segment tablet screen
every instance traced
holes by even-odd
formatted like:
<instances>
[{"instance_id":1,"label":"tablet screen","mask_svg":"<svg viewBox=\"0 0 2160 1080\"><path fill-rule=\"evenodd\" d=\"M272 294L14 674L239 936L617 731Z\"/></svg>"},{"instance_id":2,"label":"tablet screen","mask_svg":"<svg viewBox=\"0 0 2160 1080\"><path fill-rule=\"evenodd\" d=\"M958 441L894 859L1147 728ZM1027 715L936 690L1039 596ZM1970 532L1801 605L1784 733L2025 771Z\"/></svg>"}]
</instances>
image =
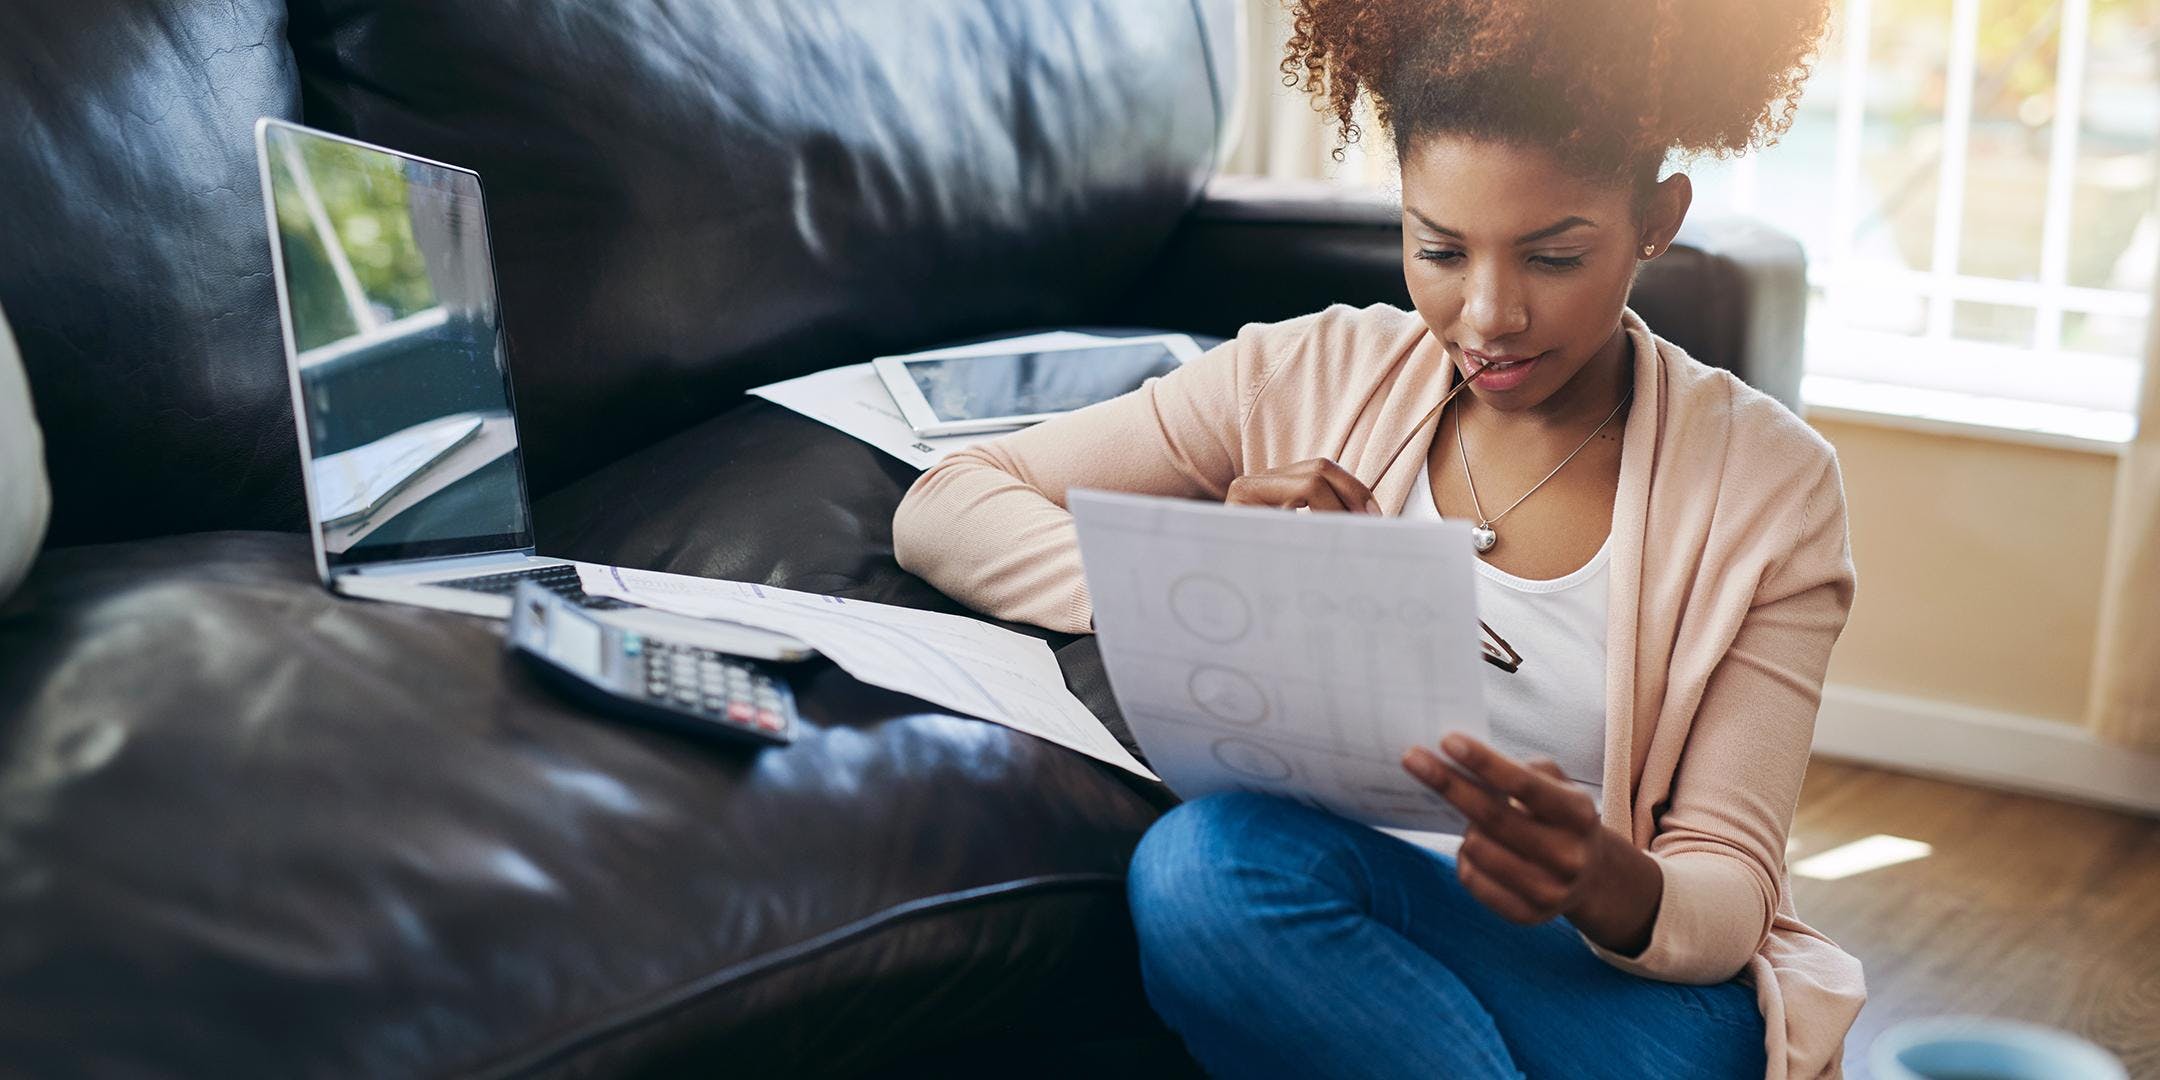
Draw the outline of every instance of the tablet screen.
<instances>
[{"instance_id":1,"label":"tablet screen","mask_svg":"<svg viewBox=\"0 0 2160 1080\"><path fill-rule=\"evenodd\" d=\"M960 421L1069 412L1137 389L1146 379L1168 374L1180 366L1179 360L1158 342L1133 345L1118 345L1049 351L912 360L905 365L910 378L940 421Z\"/></svg>"}]
</instances>

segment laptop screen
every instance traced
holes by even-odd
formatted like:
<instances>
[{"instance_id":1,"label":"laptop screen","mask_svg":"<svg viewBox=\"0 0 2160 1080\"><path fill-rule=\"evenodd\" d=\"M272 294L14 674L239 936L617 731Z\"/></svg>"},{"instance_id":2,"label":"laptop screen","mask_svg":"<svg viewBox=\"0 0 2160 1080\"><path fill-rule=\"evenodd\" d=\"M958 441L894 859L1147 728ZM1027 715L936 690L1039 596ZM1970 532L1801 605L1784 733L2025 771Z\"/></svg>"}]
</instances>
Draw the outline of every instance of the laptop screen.
<instances>
[{"instance_id":1,"label":"laptop screen","mask_svg":"<svg viewBox=\"0 0 2160 1080\"><path fill-rule=\"evenodd\" d=\"M530 525L478 176L275 122L265 122L259 146L269 199L312 518L328 569L396 559L487 553L531 547Z\"/></svg>"}]
</instances>

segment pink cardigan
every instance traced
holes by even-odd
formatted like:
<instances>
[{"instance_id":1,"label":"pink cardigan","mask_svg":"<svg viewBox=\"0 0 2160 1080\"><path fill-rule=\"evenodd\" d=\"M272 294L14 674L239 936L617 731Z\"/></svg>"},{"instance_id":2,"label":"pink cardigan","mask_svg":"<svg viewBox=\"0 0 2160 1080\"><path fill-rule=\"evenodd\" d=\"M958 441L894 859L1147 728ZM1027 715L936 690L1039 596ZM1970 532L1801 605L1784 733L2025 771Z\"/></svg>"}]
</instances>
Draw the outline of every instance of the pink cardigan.
<instances>
[{"instance_id":1,"label":"pink cardigan","mask_svg":"<svg viewBox=\"0 0 2160 1080\"><path fill-rule=\"evenodd\" d=\"M1626 424L1612 534L1603 820L1659 860L1663 895L1649 947L1633 960L1584 942L1612 966L1658 980L1710 985L1740 975L1753 985L1765 1019L1770 1080L1840 1076L1843 1039L1866 998L1860 962L1795 916L1784 859L1831 649L1847 618L1854 586L1840 474L1830 445L1778 403L1658 338L1629 310L1623 323L1634 344L1635 403ZM1065 492L1081 486L1220 501L1236 476L1327 455L1371 486L1387 513L1400 513L1437 425L1425 423L1398 459L1385 461L1455 376L1418 315L1379 304L1244 328L1235 339L1131 394L953 455L915 482L894 518L898 562L978 611L1068 632L1088 632L1092 618Z\"/></svg>"}]
</instances>

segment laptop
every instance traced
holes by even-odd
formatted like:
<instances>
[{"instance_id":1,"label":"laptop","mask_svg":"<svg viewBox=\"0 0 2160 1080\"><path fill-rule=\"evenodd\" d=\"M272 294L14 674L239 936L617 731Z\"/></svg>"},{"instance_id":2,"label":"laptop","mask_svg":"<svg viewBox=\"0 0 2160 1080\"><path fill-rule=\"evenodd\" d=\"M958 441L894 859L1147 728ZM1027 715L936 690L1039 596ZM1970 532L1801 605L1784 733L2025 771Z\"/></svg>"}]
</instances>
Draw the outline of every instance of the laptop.
<instances>
[{"instance_id":1,"label":"laptop","mask_svg":"<svg viewBox=\"0 0 2160 1080\"><path fill-rule=\"evenodd\" d=\"M537 555L479 178L475 172L265 117L256 125L256 143L317 569L326 586L341 594L507 620L518 583L531 580L627 631L760 659L793 660L815 655L810 646L792 637L738 624L685 617L584 594L576 562Z\"/></svg>"}]
</instances>

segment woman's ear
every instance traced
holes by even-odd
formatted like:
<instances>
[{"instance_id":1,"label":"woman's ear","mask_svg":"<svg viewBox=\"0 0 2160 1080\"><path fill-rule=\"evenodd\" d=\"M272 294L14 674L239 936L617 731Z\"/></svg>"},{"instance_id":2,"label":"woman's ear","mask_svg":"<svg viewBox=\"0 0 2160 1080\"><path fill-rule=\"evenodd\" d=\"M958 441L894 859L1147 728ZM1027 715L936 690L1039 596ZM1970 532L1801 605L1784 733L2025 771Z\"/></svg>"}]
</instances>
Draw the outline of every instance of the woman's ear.
<instances>
[{"instance_id":1,"label":"woman's ear","mask_svg":"<svg viewBox=\"0 0 2160 1080\"><path fill-rule=\"evenodd\" d=\"M1692 203L1692 181L1685 172L1676 172L1657 183L1652 191L1643 221L1639 247L1647 247L1660 254L1670 245L1679 230Z\"/></svg>"}]
</instances>

